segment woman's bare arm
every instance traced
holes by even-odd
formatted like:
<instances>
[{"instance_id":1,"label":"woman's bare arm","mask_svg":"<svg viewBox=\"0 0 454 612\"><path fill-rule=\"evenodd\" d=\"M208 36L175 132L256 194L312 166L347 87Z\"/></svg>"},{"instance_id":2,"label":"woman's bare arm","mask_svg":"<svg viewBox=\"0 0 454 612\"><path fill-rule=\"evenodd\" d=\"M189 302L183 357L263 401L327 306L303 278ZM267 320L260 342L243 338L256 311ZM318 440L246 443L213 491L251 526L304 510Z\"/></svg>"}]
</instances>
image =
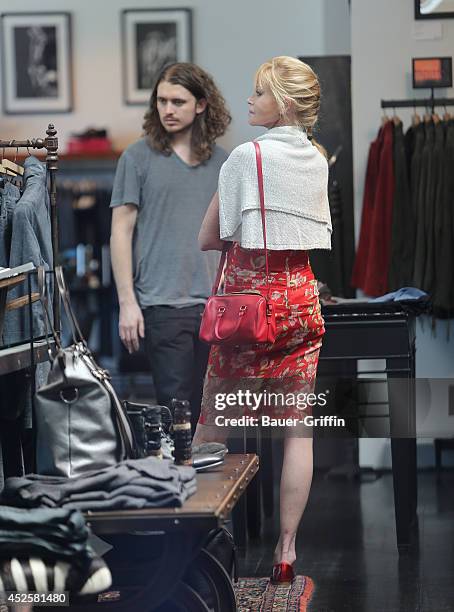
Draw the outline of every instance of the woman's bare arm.
<instances>
[{"instance_id":1,"label":"woman's bare arm","mask_svg":"<svg viewBox=\"0 0 454 612\"><path fill-rule=\"evenodd\" d=\"M211 201L202 223L198 238L199 246L202 251L213 250L218 250L222 251L224 243L220 238L219 211L219 199L218 192L216 192Z\"/></svg>"}]
</instances>

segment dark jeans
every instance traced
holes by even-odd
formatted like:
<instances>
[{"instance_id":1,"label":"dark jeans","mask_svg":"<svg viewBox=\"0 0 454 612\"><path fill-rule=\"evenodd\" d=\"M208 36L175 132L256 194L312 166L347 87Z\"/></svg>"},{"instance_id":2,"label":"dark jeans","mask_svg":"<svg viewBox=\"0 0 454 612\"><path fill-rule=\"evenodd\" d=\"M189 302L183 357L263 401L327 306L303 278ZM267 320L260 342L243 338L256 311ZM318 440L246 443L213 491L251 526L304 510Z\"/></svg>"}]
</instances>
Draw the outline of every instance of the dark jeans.
<instances>
[{"instance_id":1,"label":"dark jeans","mask_svg":"<svg viewBox=\"0 0 454 612\"><path fill-rule=\"evenodd\" d=\"M145 325L145 346L150 365L156 392L156 397L158 404L169 406L172 398L190 401L192 415L191 419L193 432L199 418L204 379L210 346L200 341L198 337L203 304L189 307L179 308L167 306L151 306L143 310Z\"/></svg>"}]
</instances>

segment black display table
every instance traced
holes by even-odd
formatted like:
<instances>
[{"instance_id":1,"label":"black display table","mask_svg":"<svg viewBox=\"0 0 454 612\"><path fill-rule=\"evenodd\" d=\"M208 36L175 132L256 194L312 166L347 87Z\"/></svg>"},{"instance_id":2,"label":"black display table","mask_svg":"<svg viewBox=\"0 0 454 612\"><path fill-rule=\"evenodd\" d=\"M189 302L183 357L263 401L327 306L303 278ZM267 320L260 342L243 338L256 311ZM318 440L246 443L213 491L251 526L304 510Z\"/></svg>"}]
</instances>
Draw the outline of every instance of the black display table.
<instances>
[{"instance_id":1,"label":"black display table","mask_svg":"<svg viewBox=\"0 0 454 612\"><path fill-rule=\"evenodd\" d=\"M320 360L320 370L324 375L337 374L341 371L345 371L345 365L351 362L356 368L356 362L361 359L385 359L386 367L383 371L387 374L389 414L389 430L391 439L392 464L397 544L399 552L406 552L411 546L412 529L417 525L417 475L416 452L415 401L414 383L415 375L415 311L411 306L393 302L363 302L355 301L334 305L324 306L322 310L325 321L326 330Z\"/></svg>"}]
</instances>

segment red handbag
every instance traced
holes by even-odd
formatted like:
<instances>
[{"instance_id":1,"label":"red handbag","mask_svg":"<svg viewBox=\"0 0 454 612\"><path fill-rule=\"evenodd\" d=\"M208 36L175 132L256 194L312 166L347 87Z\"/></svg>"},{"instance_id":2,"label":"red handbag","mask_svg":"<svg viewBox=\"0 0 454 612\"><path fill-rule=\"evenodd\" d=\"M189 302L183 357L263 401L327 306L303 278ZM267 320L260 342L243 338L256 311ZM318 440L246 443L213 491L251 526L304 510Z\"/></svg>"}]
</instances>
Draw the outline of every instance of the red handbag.
<instances>
[{"instance_id":1,"label":"red handbag","mask_svg":"<svg viewBox=\"0 0 454 612\"><path fill-rule=\"evenodd\" d=\"M263 238L265 253L265 269L268 288L266 297L256 291L237 292L217 295L220 280L228 251L230 247L226 242L223 250L214 286L206 304L202 318L199 334L201 340L210 344L241 345L245 344L272 343L276 340L276 324L274 308L270 298L270 285L268 261L268 253L266 243L266 234L263 177L261 151L258 143L254 142L255 147L262 222Z\"/></svg>"}]
</instances>

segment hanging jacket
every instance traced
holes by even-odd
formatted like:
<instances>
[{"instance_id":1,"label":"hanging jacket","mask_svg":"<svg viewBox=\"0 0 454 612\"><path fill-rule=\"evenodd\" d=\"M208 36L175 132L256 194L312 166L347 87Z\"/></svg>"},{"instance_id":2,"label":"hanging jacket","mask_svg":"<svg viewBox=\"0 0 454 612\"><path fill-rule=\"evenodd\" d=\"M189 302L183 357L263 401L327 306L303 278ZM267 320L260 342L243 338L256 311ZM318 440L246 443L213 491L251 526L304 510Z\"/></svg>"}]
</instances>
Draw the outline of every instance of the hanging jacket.
<instances>
[{"instance_id":1,"label":"hanging jacket","mask_svg":"<svg viewBox=\"0 0 454 612\"><path fill-rule=\"evenodd\" d=\"M413 277L415 265L417 226L417 216L419 188L422 164L422 157L425 141L425 126L422 122L411 128L413 134L409 135L409 129L406 136L407 150L407 160L410 170L410 190L411 206L413 222L412 268L411 277L413 285Z\"/></svg>"},{"instance_id":2,"label":"hanging jacket","mask_svg":"<svg viewBox=\"0 0 454 612\"><path fill-rule=\"evenodd\" d=\"M432 122L427 122L424 124L425 134L425 139L421 157L421 170L418 177L414 177L417 182L416 236L415 249L415 256L413 276L413 285L418 288L423 289L425 268L427 253L427 222L429 201L433 206L433 189L435 184L432 167L432 155L435 139L434 126Z\"/></svg>"},{"instance_id":3,"label":"hanging jacket","mask_svg":"<svg viewBox=\"0 0 454 612\"><path fill-rule=\"evenodd\" d=\"M12 211L11 228L11 240L9 258L9 267L14 267L31 261L36 267L43 266L47 270L52 269L53 263L49 198L47 188L47 166L31 155L24 162L24 189L21 199L15 203ZM0 409L3 415L13 419L22 415L24 427L31 427L31 400L29 382L25 380L21 371L2 377L3 388ZM29 342L30 336L29 307L23 307L6 313L4 324L4 343L12 343ZM33 337L43 336L45 332L44 317L41 304L38 300L32 306ZM49 370L49 363L39 363L36 368L35 384L37 389L46 381ZM27 281L8 291L8 301L29 293ZM38 291L37 279L35 275L30 275L32 293ZM47 287L52 288L50 282Z\"/></svg>"},{"instance_id":4,"label":"hanging jacket","mask_svg":"<svg viewBox=\"0 0 454 612\"><path fill-rule=\"evenodd\" d=\"M444 169L441 196L440 214L437 214L435 222L435 273L434 310L435 316L446 318L454 317L454 118L446 123L446 132L444 152L442 161Z\"/></svg>"},{"instance_id":5,"label":"hanging jacket","mask_svg":"<svg viewBox=\"0 0 454 612\"><path fill-rule=\"evenodd\" d=\"M9 267L14 267L31 261L36 267L43 266L47 270L52 269L53 263L49 196L47 190L46 165L31 155L24 161L24 189L21 199L13 206L11 242L9 258ZM29 314L27 308L21 308L7 313L5 318L4 331L5 342L14 343L28 340L30 336ZM43 313L41 305L38 301L33 306L33 332L35 336L43 335L45 330ZM23 283L12 289L9 293L9 300L27 294L27 284ZM38 288L36 276L31 275L32 292L37 292Z\"/></svg>"},{"instance_id":6,"label":"hanging jacket","mask_svg":"<svg viewBox=\"0 0 454 612\"><path fill-rule=\"evenodd\" d=\"M390 263L388 280L389 288L392 291L411 284L413 268L414 236L414 223L411 199L405 143L402 122L394 126L394 149L393 153L394 165L394 178L395 186L393 202Z\"/></svg>"},{"instance_id":7,"label":"hanging jacket","mask_svg":"<svg viewBox=\"0 0 454 612\"><path fill-rule=\"evenodd\" d=\"M18 188L10 182L6 181L4 187L0 191L0 267L9 267L9 256L11 243L12 223L12 216L15 205L21 196Z\"/></svg>"},{"instance_id":8,"label":"hanging jacket","mask_svg":"<svg viewBox=\"0 0 454 612\"><path fill-rule=\"evenodd\" d=\"M370 243L370 236L374 205L374 199L379 169L379 163L381 150L383 142L383 130L381 127L376 138L370 145L368 158L364 191L361 224L357 251L354 263L351 281L352 287L364 289L364 283L366 272Z\"/></svg>"},{"instance_id":9,"label":"hanging jacket","mask_svg":"<svg viewBox=\"0 0 454 612\"><path fill-rule=\"evenodd\" d=\"M434 143L430 162L431 176L431 184L428 189L428 193L425 205L426 253L422 289L432 296L435 289L435 254L437 245L436 242L436 225L439 225L443 203L444 164L443 161L444 154L445 128L444 123L440 121L434 125Z\"/></svg>"},{"instance_id":10,"label":"hanging jacket","mask_svg":"<svg viewBox=\"0 0 454 612\"><path fill-rule=\"evenodd\" d=\"M391 240L392 215L394 191L393 145L394 141L393 133L394 126L392 121L388 121L383 128L383 144L381 149L378 174L373 208L373 216L370 237L370 244L364 286L365 294L372 296L378 296L387 293L388 287L388 275L390 256Z\"/></svg>"}]
</instances>

